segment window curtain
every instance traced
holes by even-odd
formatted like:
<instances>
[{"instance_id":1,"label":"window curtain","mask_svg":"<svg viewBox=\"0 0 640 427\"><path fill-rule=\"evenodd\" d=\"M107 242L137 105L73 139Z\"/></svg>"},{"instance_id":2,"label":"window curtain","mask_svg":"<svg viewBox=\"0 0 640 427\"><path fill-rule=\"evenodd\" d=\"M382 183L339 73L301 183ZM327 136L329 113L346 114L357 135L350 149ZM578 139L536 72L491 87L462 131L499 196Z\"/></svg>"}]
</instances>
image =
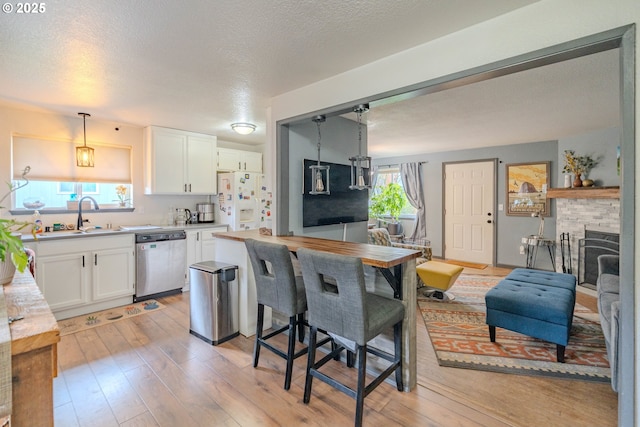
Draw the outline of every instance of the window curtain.
<instances>
[{"instance_id":1,"label":"window curtain","mask_svg":"<svg viewBox=\"0 0 640 427\"><path fill-rule=\"evenodd\" d=\"M102 144L94 142L86 143L95 149L95 167L88 167L82 168L76 166L75 151L76 146L82 144L67 140L44 139L13 135L12 140L12 159L14 179L20 179L22 171L26 166L30 166L31 170L29 176L29 180L71 182L83 182L132 183L131 147Z\"/></svg>"},{"instance_id":2,"label":"window curtain","mask_svg":"<svg viewBox=\"0 0 640 427\"><path fill-rule=\"evenodd\" d=\"M373 169L371 180L371 182L370 182L372 190L373 190L376 188L377 182L379 175L379 169L376 165Z\"/></svg>"},{"instance_id":3,"label":"window curtain","mask_svg":"<svg viewBox=\"0 0 640 427\"><path fill-rule=\"evenodd\" d=\"M413 240L426 239L427 235L426 230L425 204L424 197L422 174L420 164L416 161L411 163L404 163L400 164L400 173L404 189L408 200L412 206L416 208L416 220L415 227L412 234L408 240Z\"/></svg>"}]
</instances>

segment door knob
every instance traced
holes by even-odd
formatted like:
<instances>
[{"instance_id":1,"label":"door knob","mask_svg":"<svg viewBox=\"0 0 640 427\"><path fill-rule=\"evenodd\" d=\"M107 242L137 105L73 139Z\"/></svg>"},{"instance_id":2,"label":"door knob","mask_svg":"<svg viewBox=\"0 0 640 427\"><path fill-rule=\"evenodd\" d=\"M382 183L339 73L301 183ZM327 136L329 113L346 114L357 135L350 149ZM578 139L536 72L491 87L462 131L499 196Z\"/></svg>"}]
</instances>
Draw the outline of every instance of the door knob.
<instances>
[{"instance_id":1,"label":"door knob","mask_svg":"<svg viewBox=\"0 0 640 427\"><path fill-rule=\"evenodd\" d=\"M487 220L487 223L491 224L493 222L491 220Z\"/></svg>"},{"instance_id":2,"label":"door knob","mask_svg":"<svg viewBox=\"0 0 640 427\"><path fill-rule=\"evenodd\" d=\"M490 216L493 214L490 212L486 214L489 216Z\"/></svg>"}]
</instances>

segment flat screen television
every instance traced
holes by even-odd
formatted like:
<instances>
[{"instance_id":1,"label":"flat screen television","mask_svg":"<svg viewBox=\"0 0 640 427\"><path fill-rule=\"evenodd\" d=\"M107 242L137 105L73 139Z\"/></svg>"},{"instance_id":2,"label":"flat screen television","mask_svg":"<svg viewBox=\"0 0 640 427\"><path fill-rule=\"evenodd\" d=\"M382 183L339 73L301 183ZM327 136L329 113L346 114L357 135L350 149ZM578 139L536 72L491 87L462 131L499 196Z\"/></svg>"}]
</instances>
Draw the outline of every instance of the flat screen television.
<instances>
[{"instance_id":1,"label":"flat screen television","mask_svg":"<svg viewBox=\"0 0 640 427\"><path fill-rule=\"evenodd\" d=\"M348 188L351 182L351 166L347 165L327 162L321 162L321 165L330 165L329 182L330 195L309 195L313 182L310 166L317 164L317 160L304 159L303 164L304 193L303 198L303 227L308 227L347 223L368 221L368 190L352 190Z\"/></svg>"}]
</instances>

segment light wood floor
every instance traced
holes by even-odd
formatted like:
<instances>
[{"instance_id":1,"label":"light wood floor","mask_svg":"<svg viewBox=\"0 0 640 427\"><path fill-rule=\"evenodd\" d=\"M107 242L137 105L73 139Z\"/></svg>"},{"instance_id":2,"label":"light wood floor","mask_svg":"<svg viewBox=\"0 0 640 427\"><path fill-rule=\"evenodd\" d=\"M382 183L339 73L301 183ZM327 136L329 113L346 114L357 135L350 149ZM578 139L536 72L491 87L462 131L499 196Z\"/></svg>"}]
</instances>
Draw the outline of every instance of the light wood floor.
<instances>
[{"instance_id":1,"label":"light wood floor","mask_svg":"<svg viewBox=\"0 0 640 427\"><path fill-rule=\"evenodd\" d=\"M54 382L55 424L61 426L347 426L353 424L354 400L318 381L314 381L310 405L302 404L305 358L296 360L291 390L282 389L284 361L266 350L262 351L258 369L252 367L253 340L241 336L219 346L211 346L189 334L188 293L162 299L165 309L62 337L58 349L59 375ZM410 393L400 393L391 385L383 383L365 399L365 426L614 426L617 418L617 397L608 384L512 375L442 367L438 365L422 318L417 318L418 366L418 387ZM353 372L337 362L332 367L335 375L345 378ZM464 269L468 273L502 275L506 270L488 268L484 270Z\"/></svg>"}]
</instances>

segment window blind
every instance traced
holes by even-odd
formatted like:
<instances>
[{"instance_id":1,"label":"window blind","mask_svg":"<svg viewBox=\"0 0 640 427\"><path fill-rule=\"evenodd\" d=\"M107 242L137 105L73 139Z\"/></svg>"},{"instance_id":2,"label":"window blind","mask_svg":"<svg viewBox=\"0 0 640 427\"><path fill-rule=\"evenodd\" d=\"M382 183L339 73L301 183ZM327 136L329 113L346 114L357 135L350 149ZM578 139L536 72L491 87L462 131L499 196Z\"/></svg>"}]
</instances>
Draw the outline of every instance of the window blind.
<instances>
[{"instance_id":1,"label":"window blind","mask_svg":"<svg viewBox=\"0 0 640 427\"><path fill-rule=\"evenodd\" d=\"M89 182L132 183L131 162L131 146L111 145L93 142L86 144L94 149L95 157L95 167L76 167L75 150L76 146L83 145L83 142L77 143L67 140L58 140L19 136L15 135L12 138L12 162L14 179L20 179L23 169L27 166L31 167L28 177L31 180L71 182Z\"/></svg>"}]
</instances>

